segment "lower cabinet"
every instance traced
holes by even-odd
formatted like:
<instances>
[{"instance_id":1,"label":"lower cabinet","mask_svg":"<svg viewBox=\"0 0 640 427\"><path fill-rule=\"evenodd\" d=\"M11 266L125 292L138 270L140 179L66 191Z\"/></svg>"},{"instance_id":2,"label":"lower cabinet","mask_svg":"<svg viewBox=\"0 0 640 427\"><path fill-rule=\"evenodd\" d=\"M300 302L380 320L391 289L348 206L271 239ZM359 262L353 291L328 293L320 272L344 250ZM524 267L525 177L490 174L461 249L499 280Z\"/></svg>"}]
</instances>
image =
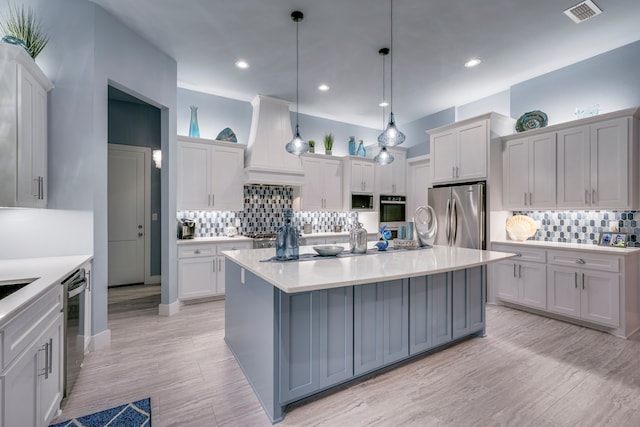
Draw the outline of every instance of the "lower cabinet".
<instances>
[{"instance_id":1,"label":"lower cabinet","mask_svg":"<svg viewBox=\"0 0 640 427\"><path fill-rule=\"evenodd\" d=\"M410 303L409 318L409 354L413 355L436 347L451 341L452 337L451 328L451 311L452 307L451 300L451 282L449 273L441 273L436 275L411 278L409 285L409 299Z\"/></svg>"},{"instance_id":2,"label":"lower cabinet","mask_svg":"<svg viewBox=\"0 0 640 427\"><path fill-rule=\"evenodd\" d=\"M180 300L186 300L225 295L225 263L223 251L230 250L251 248L251 242L235 242L233 243L205 243L183 244L178 247L178 295Z\"/></svg>"},{"instance_id":3,"label":"lower cabinet","mask_svg":"<svg viewBox=\"0 0 640 427\"><path fill-rule=\"evenodd\" d=\"M334 244L349 243L349 235L342 236L322 237L312 237L307 235L304 237L305 241L305 245L310 246L328 244Z\"/></svg>"},{"instance_id":4,"label":"lower cabinet","mask_svg":"<svg viewBox=\"0 0 640 427\"><path fill-rule=\"evenodd\" d=\"M494 264L493 271L497 286L496 293L497 297L504 301L512 302L536 308L545 309L547 304L546 297L546 265L537 263L527 262L505 261Z\"/></svg>"},{"instance_id":5,"label":"lower cabinet","mask_svg":"<svg viewBox=\"0 0 640 427\"><path fill-rule=\"evenodd\" d=\"M484 307L485 303L484 270L481 266L464 270L460 270L452 272L452 337L454 340L463 336L478 332L483 331L485 327L485 312Z\"/></svg>"},{"instance_id":6,"label":"lower cabinet","mask_svg":"<svg viewBox=\"0 0 640 427\"><path fill-rule=\"evenodd\" d=\"M0 376L0 380L4 393L0 395L2 397L0 417L0 425L4 427L22 426L27 427L47 426L56 414L62 400L63 386L63 315L59 310L48 325L44 324L45 330L17 357L10 363Z\"/></svg>"},{"instance_id":7,"label":"lower cabinet","mask_svg":"<svg viewBox=\"0 0 640 427\"><path fill-rule=\"evenodd\" d=\"M318 390L350 379L353 375L353 287L340 288L294 294L280 293L280 402L288 402L310 394Z\"/></svg>"}]
</instances>

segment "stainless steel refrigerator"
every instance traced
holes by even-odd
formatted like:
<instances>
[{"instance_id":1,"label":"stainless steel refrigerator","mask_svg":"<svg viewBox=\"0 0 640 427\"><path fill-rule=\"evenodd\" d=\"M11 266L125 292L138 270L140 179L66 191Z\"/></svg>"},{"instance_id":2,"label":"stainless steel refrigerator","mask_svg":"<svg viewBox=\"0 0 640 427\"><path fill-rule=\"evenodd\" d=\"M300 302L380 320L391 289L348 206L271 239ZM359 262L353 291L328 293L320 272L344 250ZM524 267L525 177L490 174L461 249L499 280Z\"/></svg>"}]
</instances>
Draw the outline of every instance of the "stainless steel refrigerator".
<instances>
[{"instance_id":1,"label":"stainless steel refrigerator","mask_svg":"<svg viewBox=\"0 0 640 427\"><path fill-rule=\"evenodd\" d=\"M437 221L437 232L434 244L438 245L453 246L480 249L486 249L485 238L485 183L479 183L436 187L428 190L428 204L435 210Z\"/></svg>"}]
</instances>

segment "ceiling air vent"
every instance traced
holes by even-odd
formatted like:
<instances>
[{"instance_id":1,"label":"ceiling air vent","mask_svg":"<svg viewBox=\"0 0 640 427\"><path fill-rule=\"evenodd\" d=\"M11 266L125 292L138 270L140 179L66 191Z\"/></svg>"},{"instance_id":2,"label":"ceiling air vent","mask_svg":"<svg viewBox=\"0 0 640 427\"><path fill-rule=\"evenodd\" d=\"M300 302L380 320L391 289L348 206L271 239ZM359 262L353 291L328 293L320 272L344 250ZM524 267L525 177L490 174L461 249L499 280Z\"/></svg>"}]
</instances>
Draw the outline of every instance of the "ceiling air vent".
<instances>
[{"instance_id":1,"label":"ceiling air vent","mask_svg":"<svg viewBox=\"0 0 640 427\"><path fill-rule=\"evenodd\" d=\"M564 12L568 17L576 23L580 23L589 19L597 15L602 13L602 11L594 2L590 0L586 0L567 9Z\"/></svg>"}]
</instances>

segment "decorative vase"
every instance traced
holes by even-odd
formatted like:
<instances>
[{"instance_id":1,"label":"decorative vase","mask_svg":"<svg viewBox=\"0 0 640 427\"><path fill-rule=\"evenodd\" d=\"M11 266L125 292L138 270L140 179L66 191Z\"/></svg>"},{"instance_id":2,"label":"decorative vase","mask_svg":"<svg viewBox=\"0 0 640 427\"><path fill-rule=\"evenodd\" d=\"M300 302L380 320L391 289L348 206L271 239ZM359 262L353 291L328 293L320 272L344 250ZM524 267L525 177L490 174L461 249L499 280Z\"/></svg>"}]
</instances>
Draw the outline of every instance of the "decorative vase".
<instances>
[{"instance_id":1,"label":"decorative vase","mask_svg":"<svg viewBox=\"0 0 640 427\"><path fill-rule=\"evenodd\" d=\"M309 153L313 153L315 152L315 148L314 146L310 146L309 149Z\"/></svg>"},{"instance_id":2,"label":"decorative vase","mask_svg":"<svg viewBox=\"0 0 640 427\"><path fill-rule=\"evenodd\" d=\"M197 118L197 111L198 107L196 106L190 106L191 112L190 120L189 135L190 137L199 138L200 136L199 132L199 128Z\"/></svg>"},{"instance_id":3,"label":"decorative vase","mask_svg":"<svg viewBox=\"0 0 640 427\"><path fill-rule=\"evenodd\" d=\"M366 157L366 151L364 147L362 139L361 141L360 139L357 151L357 156L364 157Z\"/></svg>"},{"instance_id":4,"label":"decorative vase","mask_svg":"<svg viewBox=\"0 0 640 427\"><path fill-rule=\"evenodd\" d=\"M332 150L328 149L325 149L325 154L328 155L332 155Z\"/></svg>"},{"instance_id":5,"label":"decorative vase","mask_svg":"<svg viewBox=\"0 0 640 427\"><path fill-rule=\"evenodd\" d=\"M348 145L349 155L356 155L356 146L355 137L351 136L349 138Z\"/></svg>"}]
</instances>

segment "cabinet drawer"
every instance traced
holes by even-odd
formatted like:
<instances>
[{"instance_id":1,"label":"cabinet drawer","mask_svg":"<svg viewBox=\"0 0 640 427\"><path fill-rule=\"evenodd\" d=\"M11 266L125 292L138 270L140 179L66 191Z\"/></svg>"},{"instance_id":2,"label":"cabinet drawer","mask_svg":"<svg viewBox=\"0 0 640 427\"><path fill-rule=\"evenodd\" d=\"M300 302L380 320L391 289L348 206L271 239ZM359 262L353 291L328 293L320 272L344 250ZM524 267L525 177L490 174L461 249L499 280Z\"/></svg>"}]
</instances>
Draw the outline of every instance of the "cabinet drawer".
<instances>
[{"instance_id":1,"label":"cabinet drawer","mask_svg":"<svg viewBox=\"0 0 640 427\"><path fill-rule=\"evenodd\" d=\"M199 257L212 256L216 254L216 245L212 244L190 244L186 245L182 245L178 247L178 258L186 258Z\"/></svg>"},{"instance_id":2,"label":"cabinet drawer","mask_svg":"<svg viewBox=\"0 0 640 427\"><path fill-rule=\"evenodd\" d=\"M612 272L620 272L620 257L610 256L600 254L590 254L581 252L561 251L549 251L548 260L549 264L559 265Z\"/></svg>"},{"instance_id":3,"label":"cabinet drawer","mask_svg":"<svg viewBox=\"0 0 640 427\"><path fill-rule=\"evenodd\" d=\"M510 261L525 261L542 263L546 263L546 250L536 249L534 248L517 246L505 244L492 244L491 249L495 251L515 253L518 254L518 258Z\"/></svg>"},{"instance_id":4,"label":"cabinet drawer","mask_svg":"<svg viewBox=\"0 0 640 427\"><path fill-rule=\"evenodd\" d=\"M15 357L17 356L39 336L42 332L45 322L59 314L62 310L63 306L63 290L61 285L56 285L49 291L24 309L8 322L0 331L0 336L2 339L0 342L1 349L0 358L0 371L10 364Z\"/></svg>"},{"instance_id":5,"label":"cabinet drawer","mask_svg":"<svg viewBox=\"0 0 640 427\"><path fill-rule=\"evenodd\" d=\"M232 250L236 250L251 249L253 243L249 242L234 242L230 243L221 243L217 244L217 250L216 254L221 256L223 251Z\"/></svg>"}]
</instances>

